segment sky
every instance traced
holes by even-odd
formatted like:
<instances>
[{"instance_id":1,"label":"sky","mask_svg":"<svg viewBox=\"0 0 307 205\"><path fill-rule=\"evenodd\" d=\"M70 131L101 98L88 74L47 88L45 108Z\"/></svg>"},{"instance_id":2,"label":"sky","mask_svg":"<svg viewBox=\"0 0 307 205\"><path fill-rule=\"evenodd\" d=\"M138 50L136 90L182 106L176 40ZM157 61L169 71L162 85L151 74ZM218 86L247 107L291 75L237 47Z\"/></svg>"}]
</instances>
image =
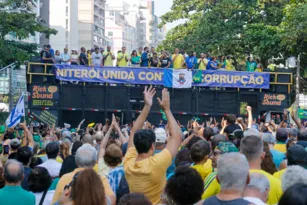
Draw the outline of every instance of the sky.
<instances>
[{"instance_id":1,"label":"sky","mask_svg":"<svg viewBox=\"0 0 307 205\"><path fill-rule=\"evenodd\" d=\"M171 5L172 7L173 0L154 0L155 2L155 14L159 17L167 12L171 10ZM167 28L168 30L185 21L181 20L180 20L172 23L167 24Z\"/></svg>"}]
</instances>

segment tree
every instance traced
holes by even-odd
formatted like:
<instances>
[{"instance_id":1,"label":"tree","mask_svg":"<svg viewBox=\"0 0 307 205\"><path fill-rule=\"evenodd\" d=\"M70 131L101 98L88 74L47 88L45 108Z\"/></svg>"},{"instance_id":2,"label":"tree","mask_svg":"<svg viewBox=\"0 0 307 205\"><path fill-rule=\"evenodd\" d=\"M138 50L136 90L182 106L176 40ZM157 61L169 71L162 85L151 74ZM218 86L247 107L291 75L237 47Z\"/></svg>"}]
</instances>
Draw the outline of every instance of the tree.
<instances>
[{"instance_id":1,"label":"tree","mask_svg":"<svg viewBox=\"0 0 307 205\"><path fill-rule=\"evenodd\" d=\"M0 3L0 55L2 56L0 60L0 65L5 66L11 63L15 62L22 63L27 60L32 56L36 54L38 49L38 45L24 41L22 40L29 38L29 36L34 36L36 32L43 33L48 37L52 34L56 34L58 32L45 26L45 22L37 16L33 11L36 6L35 0L5 0ZM9 41L9 37L13 39Z\"/></svg>"}]
</instances>

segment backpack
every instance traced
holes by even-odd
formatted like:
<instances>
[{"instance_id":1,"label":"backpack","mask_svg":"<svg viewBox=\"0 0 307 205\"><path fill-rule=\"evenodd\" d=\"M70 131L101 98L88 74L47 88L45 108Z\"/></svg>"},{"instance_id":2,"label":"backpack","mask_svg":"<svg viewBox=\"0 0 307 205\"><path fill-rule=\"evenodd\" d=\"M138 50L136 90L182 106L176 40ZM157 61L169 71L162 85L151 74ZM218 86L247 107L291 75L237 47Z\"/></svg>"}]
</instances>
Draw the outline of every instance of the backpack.
<instances>
[{"instance_id":1,"label":"backpack","mask_svg":"<svg viewBox=\"0 0 307 205\"><path fill-rule=\"evenodd\" d=\"M116 193L117 203L118 203L121 198L122 197L126 194L129 194L130 193L129 186L125 177L125 175L123 175L120 181L118 189Z\"/></svg>"}]
</instances>

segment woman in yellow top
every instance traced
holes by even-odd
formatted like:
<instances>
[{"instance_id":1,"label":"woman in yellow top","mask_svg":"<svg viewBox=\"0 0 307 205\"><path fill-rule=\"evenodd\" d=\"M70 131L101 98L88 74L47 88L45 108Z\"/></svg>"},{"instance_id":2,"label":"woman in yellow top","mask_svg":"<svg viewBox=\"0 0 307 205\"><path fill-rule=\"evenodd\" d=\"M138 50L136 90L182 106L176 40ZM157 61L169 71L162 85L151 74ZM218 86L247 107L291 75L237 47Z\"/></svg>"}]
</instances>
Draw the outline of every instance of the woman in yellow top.
<instances>
[{"instance_id":1,"label":"woman in yellow top","mask_svg":"<svg viewBox=\"0 0 307 205\"><path fill-rule=\"evenodd\" d=\"M89 50L87 51L88 65L91 66L92 64L92 63L91 60L92 62L91 57L91 50Z\"/></svg>"},{"instance_id":2,"label":"woman in yellow top","mask_svg":"<svg viewBox=\"0 0 307 205\"><path fill-rule=\"evenodd\" d=\"M226 63L226 69L227 71L231 71L235 69L234 68L232 64L233 64L233 59L232 61L231 56L227 56Z\"/></svg>"},{"instance_id":3,"label":"woman in yellow top","mask_svg":"<svg viewBox=\"0 0 307 205\"><path fill-rule=\"evenodd\" d=\"M260 62L257 66L256 70L254 71L257 72L263 72L263 67L261 63Z\"/></svg>"}]
</instances>

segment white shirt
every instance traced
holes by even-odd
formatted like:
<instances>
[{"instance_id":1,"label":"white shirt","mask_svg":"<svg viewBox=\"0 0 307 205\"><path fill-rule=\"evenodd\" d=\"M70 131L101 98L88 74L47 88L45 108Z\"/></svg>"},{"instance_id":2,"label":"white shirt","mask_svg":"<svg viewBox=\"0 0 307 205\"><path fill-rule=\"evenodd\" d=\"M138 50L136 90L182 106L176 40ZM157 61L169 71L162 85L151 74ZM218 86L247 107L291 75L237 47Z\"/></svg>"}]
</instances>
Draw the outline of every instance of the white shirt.
<instances>
[{"instance_id":1,"label":"white shirt","mask_svg":"<svg viewBox=\"0 0 307 205\"><path fill-rule=\"evenodd\" d=\"M68 53L64 54L66 53L62 53L60 56L61 60L66 61L68 61L70 59L70 55ZM61 62L61 64L65 65L69 65L72 63L68 62Z\"/></svg>"},{"instance_id":2,"label":"white shirt","mask_svg":"<svg viewBox=\"0 0 307 205\"><path fill-rule=\"evenodd\" d=\"M252 197L245 197L242 199L244 199L256 205L267 205L267 204L263 202L263 201L258 198Z\"/></svg>"},{"instance_id":3,"label":"white shirt","mask_svg":"<svg viewBox=\"0 0 307 205\"><path fill-rule=\"evenodd\" d=\"M52 204L52 200L54 195L55 190L51 190L47 191L47 192L43 202L43 205L48 205ZM39 193L33 193L35 196L36 201L35 205L39 205L41 198L43 194L43 192Z\"/></svg>"},{"instance_id":4,"label":"white shirt","mask_svg":"<svg viewBox=\"0 0 307 205\"><path fill-rule=\"evenodd\" d=\"M100 66L102 62L102 54L100 53L97 54L96 52L93 52L91 56L92 60L92 64L95 66Z\"/></svg>"},{"instance_id":5,"label":"white shirt","mask_svg":"<svg viewBox=\"0 0 307 205\"><path fill-rule=\"evenodd\" d=\"M62 166L63 165L55 160L57 159L48 159L47 161L37 166L39 167L43 167L47 169L49 173L52 178L55 178L59 176L60 170Z\"/></svg>"}]
</instances>

